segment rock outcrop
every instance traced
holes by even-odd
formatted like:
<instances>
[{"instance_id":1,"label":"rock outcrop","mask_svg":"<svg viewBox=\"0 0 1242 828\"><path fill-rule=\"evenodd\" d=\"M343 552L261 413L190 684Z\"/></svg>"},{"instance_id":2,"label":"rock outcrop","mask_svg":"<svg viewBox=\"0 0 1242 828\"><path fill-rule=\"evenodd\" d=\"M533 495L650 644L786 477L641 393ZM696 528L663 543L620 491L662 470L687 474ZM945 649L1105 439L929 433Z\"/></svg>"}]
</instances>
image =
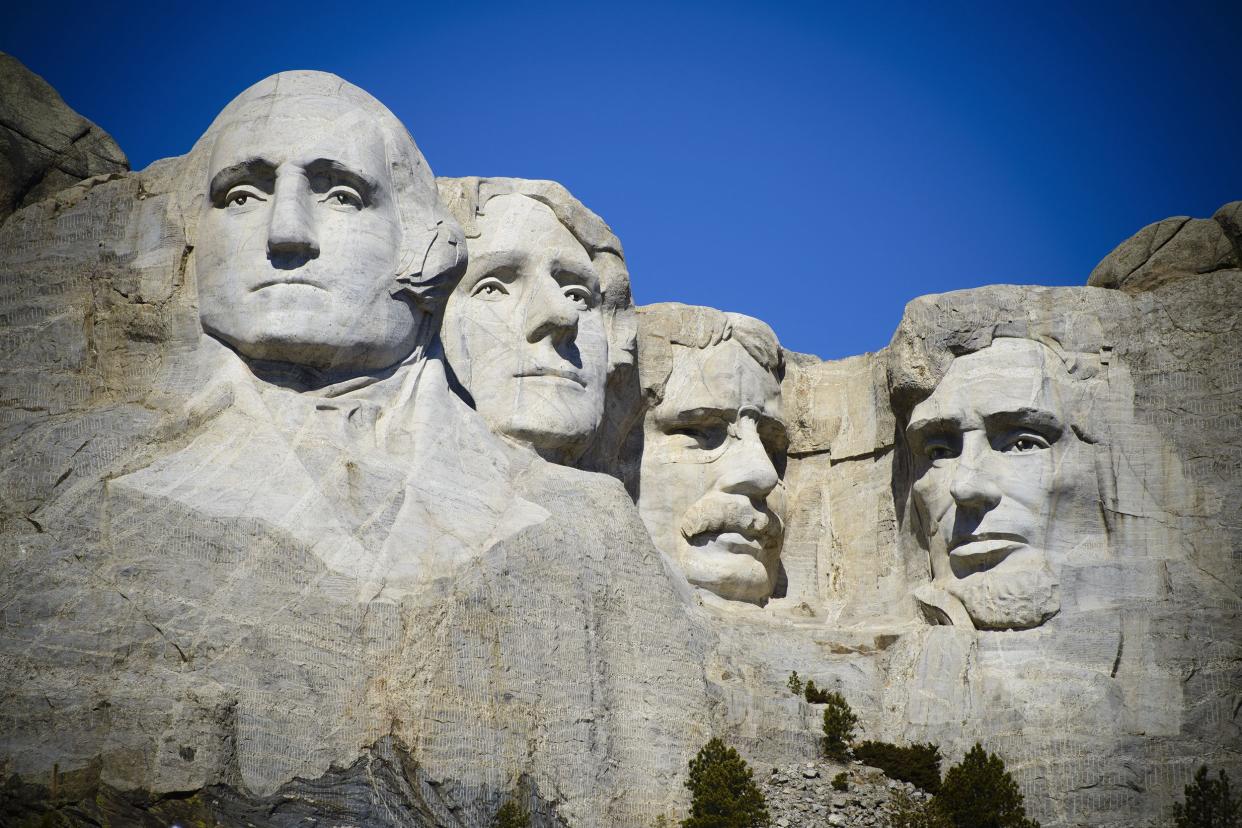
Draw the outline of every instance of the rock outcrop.
<instances>
[{"instance_id":1,"label":"rock outcrop","mask_svg":"<svg viewBox=\"0 0 1242 828\"><path fill-rule=\"evenodd\" d=\"M17 209L34 203L89 177L129 171L127 157L107 133L69 108L53 88L10 55L0 53L0 222Z\"/></svg>"}]
</instances>

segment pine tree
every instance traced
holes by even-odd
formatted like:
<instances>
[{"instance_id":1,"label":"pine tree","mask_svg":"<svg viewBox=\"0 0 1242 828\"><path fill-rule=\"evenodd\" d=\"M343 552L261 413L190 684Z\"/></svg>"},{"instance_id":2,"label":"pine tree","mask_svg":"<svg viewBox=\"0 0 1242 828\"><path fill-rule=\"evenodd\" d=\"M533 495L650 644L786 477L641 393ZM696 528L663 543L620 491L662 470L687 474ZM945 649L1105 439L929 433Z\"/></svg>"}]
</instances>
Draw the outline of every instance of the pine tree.
<instances>
[{"instance_id":1,"label":"pine tree","mask_svg":"<svg viewBox=\"0 0 1242 828\"><path fill-rule=\"evenodd\" d=\"M955 828L1039 828L1038 823L1027 819L1020 790L998 755L986 753L977 742L960 764L953 766L946 773L934 802Z\"/></svg>"},{"instance_id":2,"label":"pine tree","mask_svg":"<svg viewBox=\"0 0 1242 828\"><path fill-rule=\"evenodd\" d=\"M803 684L801 679L796 671L792 671L787 681L787 686L792 693L797 696L801 696L803 692Z\"/></svg>"},{"instance_id":3,"label":"pine tree","mask_svg":"<svg viewBox=\"0 0 1242 828\"><path fill-rule=\"evenodd\" d=\"M823 715L824 751L827 756L838 759L845 759L848 755L848 747L854 736L854 729L858 722L857 718L843 696L836 691L826 695L826 707Z\"/></svg>"},{"instance_id":4,"label":"pine tree","mask_svg":"<svg viewBox=\"0 0 1242 828\"><path fill-rule=\"evenodd\" d=\"M1175 803L1174 808L1174 819L1176 828L1237 828L1239 824L1239 814L1242 804L1231 796L1228 776L1222 769L1218 773L1218 779L1213 780L1208 777L1208 768L1202 765L1196 773L1192 784L1185 786L1185 803Z\"/></svg>"},{"instance_id":5,"label":"pine tree","mask_svg":"<svg viewBox=\"0 0 1242 828\"><path fill-rule=\"evenodd\" d=\"M763 795L754 782L748 765L733 748L726 746L719 738L712 738L689 763L689 778L685 784L692 794L691 815L681 823L682 828L750 828L769 825L770 818Z\"/></svg>"},{"instance_id":6,"label":"pine tree","mask_svg":"<svg viewBox=\"0 0 1242 828\"><path fill-rule=\"evenodd\" d=\"M492 823L493 828L530 828L530 816L512 799L505 802L497 812Z\"/></svg>"}]
</instances>

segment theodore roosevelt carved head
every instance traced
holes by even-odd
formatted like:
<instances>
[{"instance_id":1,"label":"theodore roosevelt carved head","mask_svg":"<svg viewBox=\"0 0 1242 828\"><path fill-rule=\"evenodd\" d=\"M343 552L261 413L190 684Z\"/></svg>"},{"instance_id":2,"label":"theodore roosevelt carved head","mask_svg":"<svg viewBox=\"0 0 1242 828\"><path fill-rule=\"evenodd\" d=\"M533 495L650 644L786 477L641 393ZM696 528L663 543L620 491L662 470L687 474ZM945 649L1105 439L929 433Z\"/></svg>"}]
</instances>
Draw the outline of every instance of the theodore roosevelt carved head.
<instances>
[{"instance_id":1,"label":"theodore roosevelt carved head","mask_svg":"<svg viewBox=\"0 0 1242 828\"><path fill-rule=\"evenodd\" d=\"M465 259L460 230L439 202L432 174L409 133L383 105L360 89L328 73L299 71L273 75L242 93L223 110L191 154L206 167L195 245L195 264L202 329L250 361L302 365L342 377L372 372L397 364L428 343L435 333L443 297L461 274Z\"/></svg>"},{"instance_id":2,"label":"theodore roosevelt carved head","mask_svg":"<svg viewBox=\"0 0 1242 828\"><path fill-rule=\"evenodd\" d=\"M780 383L783 372L783 356L773 331L757 319L703 307L661 304L639 308L639 377L647 407L642 422L642 447L637 486L637 501L642 518L657 546L678 564L691 583L726 599L762 604L772 595L779 569L785 501L782 480L788 443L781 409Z\"/></svg>"}]
</instances>

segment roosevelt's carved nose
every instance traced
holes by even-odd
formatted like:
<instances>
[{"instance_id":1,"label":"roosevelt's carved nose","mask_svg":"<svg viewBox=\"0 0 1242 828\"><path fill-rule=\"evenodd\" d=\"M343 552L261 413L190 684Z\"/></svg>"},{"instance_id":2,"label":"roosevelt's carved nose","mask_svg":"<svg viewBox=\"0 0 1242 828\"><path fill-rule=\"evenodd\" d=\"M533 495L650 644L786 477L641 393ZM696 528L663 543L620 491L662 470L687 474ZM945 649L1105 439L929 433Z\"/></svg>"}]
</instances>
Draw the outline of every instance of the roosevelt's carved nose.
<instances>
[{"instance_id":1,"label":"roosevelt's carved nose","mask_svg":"<svg viewBox=\"0 0 1242 828\"><path fill-rule=\"evenodd\" d=\"M315 258L320 253L313 211L313 196L306 176L301 172L281 172L277 175L273 197L273 204L268 233L268 252L270 257L288 257Z\"/></svg>"},{"instance_id":2,"label":"roosevelt's carved nose","mask_svg":"<svg viewBox=\"0 0 1242 828\"><path fill-rule=\"evenodd\" d=\"M564 295L560 285L549 276L538 280L531 291L526 310L526 338L531 344L547 337L556 345L575 340L578 328L578 309L570 299Z\"/></svg>"},{"instance_id":3,"label":"roosevelt's carved nose","mask_svg":"<svg viewBox=\"0 0 1242 828\"><path fill-rule=\"evenodd\" d=\"M1000 502L1002 495L994 475L988 468L988 453L992 450L983 435L974 437L968 436L963 439L962 452L956 460L950 483L950 494L959 507L981 511L986 511L993 508Z\"/></svg>"},{"instance_id":4,"label":"roosevelt's carved nose","mask_svg":"<svg viewBox=\"0 0 1242 828\"><path fill-rule=\"evenodd\" d=\"M729 447L721 461L724 465L717 483L720 490L732 494L741 494L760 500L765 499L775 488L779 481L778 473L759 434L755 421L749 417L740 417L736 427L738 433L737 440Z\"/></svg>"}]
</instances>

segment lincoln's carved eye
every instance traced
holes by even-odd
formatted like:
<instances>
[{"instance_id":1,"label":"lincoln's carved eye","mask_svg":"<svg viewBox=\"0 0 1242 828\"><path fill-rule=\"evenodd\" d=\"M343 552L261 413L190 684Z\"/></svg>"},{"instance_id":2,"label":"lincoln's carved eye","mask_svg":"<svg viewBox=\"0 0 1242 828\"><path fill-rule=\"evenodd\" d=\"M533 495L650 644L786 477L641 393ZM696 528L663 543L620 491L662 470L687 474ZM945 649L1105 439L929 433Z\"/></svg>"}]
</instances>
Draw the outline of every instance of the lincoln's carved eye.
<instances>
[{"instance_id":1,"label":"lincoln's carved eye","mask_svg":"<svg viewBox=\"0 0 1242 828\"><path fill-rule=\"evenodd\" d=\"M923 449L924 456L933 462L948 459L955 457L957 453L953 444L948 437L930 437L925 443Z\"/></svg>"},{"instance_id":2,"label":"lincoln's carved eye","mask_svg":"<svg viewBox=\"0 0 1242 828\"><path fill-rule=\"evenodd\" d=\"M1011 436L1001 445L1000 451L1008 453L1030 453L1049 448L1049 442L1041 436L1031 433L1020 433Z\"/></svg>"}]
</instances>

